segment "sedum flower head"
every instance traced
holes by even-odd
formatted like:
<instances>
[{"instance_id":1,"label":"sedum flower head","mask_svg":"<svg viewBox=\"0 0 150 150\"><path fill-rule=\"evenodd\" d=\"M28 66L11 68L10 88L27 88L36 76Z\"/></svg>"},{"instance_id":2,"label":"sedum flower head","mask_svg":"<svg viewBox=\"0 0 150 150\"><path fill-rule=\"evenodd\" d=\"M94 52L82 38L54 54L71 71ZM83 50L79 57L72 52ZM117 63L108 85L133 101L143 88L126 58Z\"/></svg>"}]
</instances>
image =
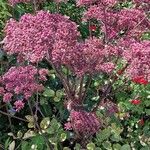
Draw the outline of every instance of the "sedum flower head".
<instances>
[{"instance_id":1,"label":"sedum flower head","mask_svg":"<svg viewBox=\"0 0 150 150\"><path fill-rule=\"evenodd\" d=\"M132 41L131 43L127 42L125 42L129 44L128 45L125 50L124 48L123 56L125 60L126 60L129 65L126 70L126 74L132 79L134 78L141 77L144 79L149 81L150 79L150 42L148 41L136 42L138 41Z\"/></svg>"},{"instance_id":2,"label":"sedum flower head","mask_svg":"<svg viewBox=\"0 0 150 150\"><path fill-rule=\"evenodd\" d=\"M8 0L9 3L13 6L20 3L31 3L33 1L29 0ZM35 0L36 3L40 3L44 1L45 0Z\"/></svg>"},{"instance_id":3,"label":"sedum flower head","mask_svg":"<svg viewBox=\"0 0 150 150\"><path fill-rule=\"evenodd\" d=\"M78 34L77 29L77 25L66 17L58 14L50 14L49 12L45 11L38 11L36 15L28 14L23 15L20 19L19 21L13 20L15 19L10 19L6 25L5 30L4 47L5 51L9 54L16 54L21 55L24 59L29 61L32 62L36 62L40 61L46 56L49 54L49 57L51 57L51 52L59 49L61 50L74 46L77 39Z\"/></svg>"},{"instance_id":4,"label":"sedum flower head","mask_svg":"<svg viewBox=\"0 0 150 150\"><path fill-rule=\"evenodd\" d=\"M83 137L87 136L87 137L94 134L99 130L101 125L100 126L100 122L99 120L94 113L90 112L82 111L76 111L72 110L70 114L70 119L71 127L69 123L69 130L72 126L72 128L75 132L81 136L85 136Z\"/></svg>"},{"instance_id":5,"label":"sedum flower head","mask_svg":"<svg viewBox=\"0 0 150 150\"><path fill-rule=\"evenodd\" d=\"M40 79L41 77L41 75L45 78L45 72L47 70L39 70L41 71L39 72L44 71L44 76L43 74L39 74L38 75L38 70L33 66L30 65L28 66L11 67L2 77L2 83L1 83L3 87L2 92L3 97L3 101L6 103L15 101L14 103L16 110L20 111L19 110L24 107L24 101L28 100L30 97L38 91L40 91L39 92L43 90L43 85L37 82L39 76Z\"/></svg>"}]
</instances>

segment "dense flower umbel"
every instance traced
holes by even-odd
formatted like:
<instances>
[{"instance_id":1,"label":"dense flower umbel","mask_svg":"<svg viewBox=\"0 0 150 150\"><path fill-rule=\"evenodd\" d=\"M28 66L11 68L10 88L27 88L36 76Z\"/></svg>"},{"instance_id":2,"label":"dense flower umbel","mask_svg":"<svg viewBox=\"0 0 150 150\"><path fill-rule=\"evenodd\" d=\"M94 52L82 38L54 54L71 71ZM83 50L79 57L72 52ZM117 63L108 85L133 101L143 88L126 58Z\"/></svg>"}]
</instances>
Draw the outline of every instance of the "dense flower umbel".
<instances>
[{"instance_id":1,"label":"dense flower umbel","mask_svg":"<svg viewBox=\"0 0 150 150\"><path fill-rule=\"evenodd\" d=\"M31 3L33 1L31 0L8 0L9 3L13 6L20 3ZM40 3L46 1L44 0L35 0L36 3Z\"/></svg>"},{"instance_id":2,"label":"dense flower umbel","mask_svg":"<svg viewBox=\"0 0 150 150\"><path fill-rule=\"evenodd\" d=\"M39 11L35 16L30 14L26 14L22 16L18 22L14 19L10 19L6 25L5 30L5 32L6 36L4 40L4 47L5 51L9 54L18 54L26 60L28 60L32 62L37 62L41 60L49 53L49 57L51 57L51 52L57 50L64 51L74 46L76 42L78 33L77 30L77 25L66 17L58 14L50 14L49 12L45 11Z\"/></svg>"},{"instance_id":3,"label":"dense flower umbel","mask_svg":"<svg viewBox=\"0 0 150 150\"><path fill-rule=\"evenodd\" d=\"M71 49L63 53L63 57L60 57L61 63L62 64L64 64L73 70L73 72L79 76L81 76L85 74L86 73L92 74L96 72L105 72L109 73L113 70L115 65L113 63L111 56L118 56L118 50L114 45L113 50L111 46L112 45L107 46L105 45L104 47L102 40L95 37L88 39L85 40L85 42L79 43L77 43L76 47L73 49ZM61 54L57 53L58 56L61 56L59 55Z\"/></svg>"},{"instance_id":4,"label":"dense flower umbel","mask_svg":"<svg viewBox=\"0 0 150 150\"><path fill-rule=\"evenodd\" d=\"M117 38L121 36L121 34L123 34L129 37L136 37L136 38L146 31L150 28L150 23L146 16L146 15L142 10L134 9L136 8L128 9L123 9L119 11L114 12L114 11L110 9L104 10L106 9L105 6L99 5L92 5L85 13L83 19L85 21L93 18L99 20L102 24L101 23L101 28L107 38L108 39L112 39Z\"/></svg>"},{"instance_id":5,"label":"dense flower umbel","mask_svg":"<svg viewBox=\"0 0 150 150\"><path fill-rule=\"evenodd\" d=\"M135 6L139 9L141 9L145 11L150 11L150 1L148 0L133 0L133 2L137 5Z\"/></svg>"},{"instance_id":6,"label":"dense flower umbel","mask_svg":"<svg viewBox=\"0 0 150 150\"><path fill-rule=\"evenodd\" d=\"M30 66L22 67L11 67L3 76L3 84L5 87L5 89L6 91L14 93L18 95L21 94L23 95L25 99L27 99L32 96L32 94L38 91L41 91L43 87L42 85L38 84L36 80L36 76L38 75L38 71L34 66L28 65Z\"/></svg>"},{"instance_id":7,"label":"dense flower umbel","mask_svg":"<svg viewBox=\"0 0 150 150\"><path fill-rule=\"evenodd\" d=\"M127 46L125 50L124 48L123 56L127 61L129 65L127 68L126 73L126 75L130 76L131 79L138 78L136 77L141 77L145 80L149 81L150 79L150 41L147 41L139 42L134 41L130 43L128 42L128 48ZM141 80L142 82L142 79L138 79Z\"/></svg>"},{"instance_id":8,"label":"dense flower umbel","mask_svg":"<svg viewBox=\"0 0 150 150\"><path fill-rule=\"evenodd\" d=\"M108 6L112 6L118 1L116 0L77 0L77 4L78 6L89 5L97 3L96 4L106 5L108 8Z\"/></svg>"},{"instance_id":9,"label":"dense flower umbel","mask_svg":"<svg viewBox=\"0 0 150 150\"><path fill-rule=\"evenodd\" d=\"M19 3L31 3L33 1L31 0L8 0L11 5L13 6ZM54 0L54 2L59 3L63 2L67 2L69 0ZM36 4L37 3L45 2L47 0L35 0Z\"/></svg>"},{"instance_id":10,"label":"dense flower umbel","mask_svg":"<svg viewBox=\"0 0 150 150\"><path fill-rule=\"evenodd\" d=\"M28 3L32 1L30 0L8 0L8 1L12 6L19 3Z\"/></svg>"},{"instance_id":11,"label":"dense flower umbel","mask_svg":"<svg viewBox=\"0 0 150 150\"><path fill-rule=\"evenodd\" d=\"M13 98L13 100L18 100L18 97L20 100L20 96L22 100L28 100L32 95L38 91L42 91L43 89L43 88L42 84L37 83L38 70L34 67L30 65L29 66L23 67L12 67L4 74L2 78L3 80L1 84L2 84L5 90L3 94L2 92L3 97L3 101L7 103L8 102L12 101L12 96ZM23 106L23 102L18 101L18 102L15 103L17 109L20 110Z\"/></svg>"},{"instance_id":12,"label":"dense flower umbel","mask_svg":"<svg viewBox=\"0 0 150 150\"><path fill-rule=\"evenodd\" d=\"M99 120L94 113L83 111L76 111L72 110L70 114L70 123L65 125L67 125L67 127L65 128L70 129L72 128L78 135L86 137L90 136L97 132L100 128L101 125Z\"/></svg>"}]
</instances>

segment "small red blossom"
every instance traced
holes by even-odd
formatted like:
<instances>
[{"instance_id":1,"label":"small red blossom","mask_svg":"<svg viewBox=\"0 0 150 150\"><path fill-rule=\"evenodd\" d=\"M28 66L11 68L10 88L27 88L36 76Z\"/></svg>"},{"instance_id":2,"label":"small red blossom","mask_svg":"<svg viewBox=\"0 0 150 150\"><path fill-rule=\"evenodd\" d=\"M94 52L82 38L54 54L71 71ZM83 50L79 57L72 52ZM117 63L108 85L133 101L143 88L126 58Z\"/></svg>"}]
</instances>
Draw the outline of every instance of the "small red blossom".
<instances>
[{"instance_id":1,"label":"small red blossom","mask_svg":"<svg viewBox=\"0 0 150 150\"><path fill-rule=\"evenodd\" d=\"M141 103L141 100L134 99L134 100L129 101L131 102L131 104L138 105Z\"/></svg>"},{"instance_id":2,"label":"small red blossom","mask_svg":"<svg viewBox=\"0 0 150 150\"><path fill-rule=\"evenodd\" d=\"M117 74L120 75L123 73L123 70L121 69L117 71Z\"/></svg>"},{"instance_id":3,"label":"small red blossom","mask_svg":"<svg viewBox=\"0 0 150 150\"><path fill-rule=\"evenodd\" d=\"M128 65L125 66L117 71L118 76L119 75L122 75L126 69Z\"/></svg>"},{"instance_id":4,"label":"small red blossom","mask_svg":"<svg viewBox=\"0 0 150 150\"><path fill-rule=\"evenodd\" d=\"M140 76L139 77L133 78L132 81L139 84L147 85L149 82L145 79L143 78L145 77Z\"/></svg>"},{"instance_id":5,"label":"small red blossom","mask_svg":"<svg viewBox=\"0 0 150 150\"><path fill-rule=\"evenodd\" d=\"M92 31L96 31L96 26L94 25L90 25L89 29Z\"/></svg>"},{"instance_id":6,"label":"small red blossom","mask_svg":"<svg viewBox=\"0 0 150 150\"><path fill-rule=\"evenodd\" d=\"M144 119L142 117L138 122L139 125L142 126L144 125Z\"/></svg>"}]
</instances>

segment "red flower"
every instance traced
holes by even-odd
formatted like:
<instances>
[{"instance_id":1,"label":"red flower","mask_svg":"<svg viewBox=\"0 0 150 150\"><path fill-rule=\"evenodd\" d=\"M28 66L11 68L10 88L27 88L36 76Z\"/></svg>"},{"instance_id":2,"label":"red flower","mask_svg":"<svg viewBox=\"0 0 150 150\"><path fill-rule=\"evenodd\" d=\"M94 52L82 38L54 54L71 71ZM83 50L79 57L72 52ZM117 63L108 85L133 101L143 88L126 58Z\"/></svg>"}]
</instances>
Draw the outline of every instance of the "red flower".
<instances>
[{"instance_id":1,"label":"red flower","mask_svg":"<svg viewBox=\"0 0 150 150\"><path fill-rule=\"evenodd\" d=\"M92 31L96 31L96 26L94 25L90 25L89 29Z\"/></svg>"},{"instance_id":2,"label":"red flower","mask_svg":"<svg viewBox=\"0 0 150 150\"><path fill-rule=\"evenodd\" d=\"M136 77L131 80L134 82L140 84L147 85L149 83L146 79L145 80L143 76L138 76L140 77Z\"/></svg>"},{"instance_id":3,"label":"red flower","mask_svg":"<svg viewBox=\"0 0 150 150\"><path fill-rule=\"evenodd\" d=\"M132 103L130 104L139 105L141 102L141 100L138 100L137 99L129 101Z\"/></svg>"},{"instance_id":4,"label":"red flower","mask_svg":"<svg viewBox=\"0 0 150 150\"><path fill-rule=\"evenodd\" d=\"M143 126L144 124L144 119L142 117L138 122L139 125Z\"/></svg>"},{"instance_id":5,"label":"red flower","mask_svg":"<svg viewBox=\"0 0 150 150\"><path fill-rule=\"evenodd\" d=\"M121 69L117 71L117 74L120 75L125 71Z\"/></svg>"}]
</instances>

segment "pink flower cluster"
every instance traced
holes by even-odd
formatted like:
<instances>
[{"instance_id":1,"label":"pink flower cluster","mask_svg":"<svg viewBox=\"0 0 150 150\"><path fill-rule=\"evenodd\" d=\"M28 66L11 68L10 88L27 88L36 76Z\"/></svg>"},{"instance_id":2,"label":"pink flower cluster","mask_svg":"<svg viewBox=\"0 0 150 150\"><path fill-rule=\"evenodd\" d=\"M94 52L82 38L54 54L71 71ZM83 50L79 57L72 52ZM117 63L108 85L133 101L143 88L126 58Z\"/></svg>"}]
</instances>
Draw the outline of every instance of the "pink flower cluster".
<instances>
[{"instance_id":1,"label":"pink flower cluster","mask_svg":"<svg viewBox=\"0 0 150 150\"><path fill-rule=\"evenodd\" d=\"M104 5L108 7L108 6L112 6L118 1L116 0L77 0L77 6L89 5L93 4L97 4Z\"/></svg>"},{"instance_id":2,"label":"pink flower cluster","mask_svg":"<svg viewBox=\"0 0 150 150\"><path fill-rule=\"evenodd\" d=\"M8 1L13 7L15 4L22 3L28 3L32 1L30 0L8 0Z\"/></svg>"},{"instance_id":3,"label":"pink flower cluster","mask_svg":"<svg viewBox=\"0 0 150 150\"><path fill-rule=\"evenodd\" d=\"M149 81L150 79L150 41L144 41L140 42L134 41L130 43L128 41L128 47L126 47L125 51L124 49L123 55L124 59L128 62L129 66L127 67L126 74L131 78L135 78L141 76Z\"/></svg>"},{"instance_id":4,"label":"pink flower cluster","mask_svg":"<svg viewBox=\"0 0 150 150\"><path fill-rule=\"evenodd\" d=\"M148 30L150 27L150 22L147 18L145 13L141 10L135 9L136 8L128 9L123 9L120 11L116 12L110 9L106 10L105 10L106 8L102 6L96 5L92 5L94 6L89 7L89 9L85 12L83 20L88 20L94 18L98 20L102 23L101 26L102 31L105 33L106 38L110 39L114 38L118 38L120 35L121 32L129 37L133 36L134 37L140 36L143 32L148 31Z\"/></svg>"},{"instance_id":5,"label":"pink flower cluster","mask_svg":"<svg viewBox=\"0 0 150 150\"><path fill-rule=\"evenodd\" d=\"M24 102L22 101L28 100L32 95L38 91L42 91L43 89L43 85L38 83L37 81L38 71L34 66L28 65L30 66L21 67L23 66L17 67L11 67L2 77L1 85L2 84L1 90L1 94L3 97L3 101L7 103L8 102L12 102L10 101L15 100L15 102L14 104L17 110L19 110L24 107ZM40 75L45 80L46 70L44 70L42 68L42 70L38 72L42 72ZM44 74L43 74L43 70L44 72Z\"/></svg>"},{"instance_id":6,"label":"pink flower cluster","mask_svg":"<svg viewBox=\"0 0 150 150\"><path fill-rule=\"evenodd\" d=\"M70 21L67 17L57 14L50 14L49 12L45 11L39 11L36 15L28 14L23 15L20 19L19 21L13 20L15 19L10 19L6 25L5 30L4 47L5 51L9 54L16 54L21 55L24 59L32 62L36 62L41 61L46 55L47 57L48 53L50 58L51 56L52 51L59 51L57 50L63 51L75 45L77 38L78 35L77 26L74 22Z\"/></svg>"},{"instance_id":7,"label":"pink flower cluster","mask_svg":"<svg viewBox=\"0 0 150 150\"><path fill-rule=\"evenodd\" d=\"M9 3L13 6L20 3L31 3L33 1L31 0L8 0ZM40 3L44 1L45 0L35 0L36 3Z\"/></svg>"},{"instance_id":8,"label":"pink flower cluster","mask_svg":"<svg viewBox=\"0 0 150 150\"><path fill-rule=\"evenodd\" d=\"M66 124L66 128L70 130L72 128L75 132L81 136L87 136L87 137L94 134L99 130L101 126L100 121L96 116L94 113L83 111L73 111L75 110L71 111L70 116L70 122Z\"/></svg>"},{"instance_id":9,"label":"pink flower cluster","mask_svg":"<svg viewBox=\"0 0 150 150\"><path fill-rule=\"evenodd\" d=\"M16 111L19 111L24 108L25 103L21 100L16 100L18 101L15 101L14 105L16 109Z\"/></svg>"},{"instance_id":10,"label":"pink flower cluster","mask_svg":"<svg viewBox=\"0 0 150 150\"><path fill-rule=\"evenodd\" d=\"M107 46L105 45L104 47L102 40L95 37L92 38L88 39L87 39L83 42L77 43L76 47L73 48L63 53L62 57L60 57L61 63L69 67L73 72L79 76L81 76L87 73L92 74L96 72L105 72L109 73L113 70L115 66L111 58L111 56L118 56L118 49L114 47L112 49L111 45ZM57 53L58 56L61 56L59 55L61 54ZM106 58L110 57L109 58L109 59Z\"/></svg>"},{"instance_id":11,"label":"pink flower cluster","mask_svg":"<svg viewBox=\"0 0 150 150\"><path fill-rule=\"evenodd\" d=\"M132 1L136 4L136 8L146 11L148 11L149 13L150 9L150 1L148 0L134 0Z\"/></svg>"}]
</instances>

